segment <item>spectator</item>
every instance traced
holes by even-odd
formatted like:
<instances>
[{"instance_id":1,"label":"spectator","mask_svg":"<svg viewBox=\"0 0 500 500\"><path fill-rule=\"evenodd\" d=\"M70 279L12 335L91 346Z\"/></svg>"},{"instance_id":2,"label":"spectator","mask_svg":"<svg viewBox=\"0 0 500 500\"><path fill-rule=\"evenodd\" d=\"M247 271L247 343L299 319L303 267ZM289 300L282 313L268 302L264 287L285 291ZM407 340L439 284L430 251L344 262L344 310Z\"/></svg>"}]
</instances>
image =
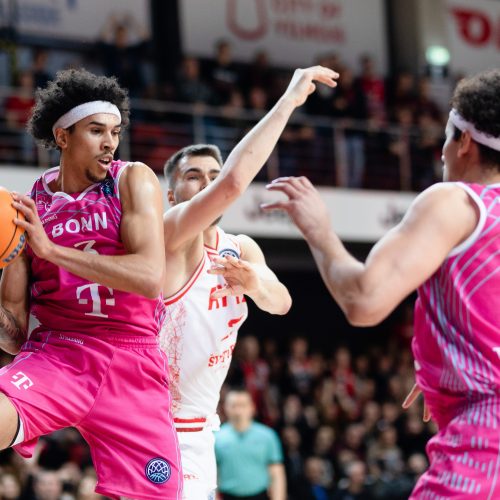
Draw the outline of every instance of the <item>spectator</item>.
<instances>
[{"instance_id":1,"label":"spectator","mask_svg":"<svg viewBox=\"0 0 500 500\"><path fill-rule=\"evenodd\" d=\"M260 356L260 347L257 338L253 336L246 336L241 339L237 347L237 362L232 375L232 383L237 378L236 382L242 382L245 387L251 395L258 413L265 418L267 414L267 390L269 386L269 366Z\"/></svg>"},{"instance_id":2,"label":"spectator","mask_svg":"<svg viewBox=\"0 0 500 500\"><path fill-rule=\"evenodd\" d=\"M303 337L295 337L290 344L290 355L288 361L288 369L290 380L291 390L304 397L309 395L313 378L313 366L308 351L308 341Z\"/></svg>"},{"instance_id":3,"label":"spectator","mask_svg":"<svg viewBox=\"0 0 500 500\"><path fill-rule=\"evenodd\" d=\"M423 76L418 82L418 90L415 109L416 116L414 121L418 122L419 115L427 115L431 118L433 122L442 126L443 118L441 111L435 100L431 98L430 91L431 87L429 78Z\"/></svg>"},{"instance_id":4,"label":"spectator","mask_svg":"<svg viewBox=\"0 0 500 500\"><path fill-rule=\"evenodd\" d=\"M339 483L339 488L333 497L333 500L372 500L374 497L368 484L365 464L361 461L354 461L347 466L346 472L347 478Z\"/></svg>"},{"instance_id":5,"label":"spectator","mask_svg":"<svg viewBox=\"0 0 500 500\"><path fill-rule=\"evenodd\" d=\"M47 71L46 67L48 59L48 52L44 49L38 48L34 50L33 59L33 64L31 70L33 74L35 88L44 88L47 84L52 78L52 75Z\"/></svg>"},{"instance_id":6,"label":"spectator","mask_svg":"<svg viewBox=\"0 0 500 500\"><path fill-rule=\"evenodd\" d=\"M6 472L0 473L0 498L3 500L16 500L20 498L21 492L21 486L18 478L12 473Z\"/></svg>"},{"instance_id":7,"label":"spectator","mask_svg":"<svg viewBox=\"0 0 500 500\"><path fill-rule=\"evenodd\" d=\"M201 79L200 66L199 60L191 56L186 56L183 60L176 84L176 96L181 102L192 103L202 103L209 104L213 99L213 93L209 86Z\"/></svg>"},{"instance_id":8,"label":"spectator","mask_svg":"<svg viewBox=\"0 0 500 500\"><path fill-rule=\"evenodd\" d=\"M319 116L326 116L331 117L334 112L334 96L337 92L337 89L325 86L318 86L315 93L310 96L306 103L306 111L312 115ZM332 58L329 56L324 56L317 60L317 65L326 66L340 73L340 81L345 70L338 65L332 67ZM339 80L339 88L342 87ZM335 65L335 57L333 63Z\"/></svg>"},{"instance_id":9,"label":"spectator","mask_svg":"<svg viewBox=\"0 0 500 500\"><path fill-rule=\"evenodd\" d=\"M361 68L361 73L357 82L361 87L367 99L368 117L377 127L386 122L386 109L385 100L386 96L385 89L385 84L383 79L377 75L373 58L369 55L365 55L360 58Z\"/></svg>"},{"instance_id":10,"label":"spectator","mask_svg":"<svg viewBox=\"0 0 500 500\"><path fill-rule=\"evenodd\" d=\"M330 469L326 460L313 456L306 459L304 477L295 484L290 495L291 500L329 500L331 497L333 480Z\"/></svg>"},{"instance_id":11,"label":"spectator","mask_svg":"<svg viewBox=\"0 0 500 500\"><path fill-rule=\"evenodd\" d=\"M390 111L391 117L395 116L399 108L407 108L415 112L417 109L417 97L415 91L415 79L412 73L404 70L396 75L394 86L391 93L388 97L388 101L387 105Z\"/></svg>"},{"instance_id":12,"label":"spectator","mask_svg":"<svg viewBox=\"0 0 500 500\"><path fill-rule=\"evenodd\" d=\"M217 104L227 104L233 89L237 88L240 80L238 68L232 59L232 49L230 43L224 40L217 42L215 60L209 62L207 66L207 80L214 91Z\"/></svg>"},{"instance_id":13,"label":"spectator","mask_svg":"<svg viewBox=\"0 0 500 500\"><path fill-rule=\"evenodd\" d=\"M102 28L97 46L98 53L101 59L106 75L117 77L121 85L128 89L132 97L140 96L146 85L143 62L146 57L149 41L145 30L135 19L132 14L128 14L121 19L112 14Z\"/></svg>"},{"instance_id":14,"label":"spectator","mask_svg":"<svg viewBox=\"0 0 500 500\"><path fill-rule=\"evenodd\" d=\"M85 475L82 479L79 485L77 492L76 500L98 500L103 498L100 494L95 493L95 489L97 481L96 477L92 475Z\"/></svg>"},{"instance_id":15,"label":"spectator","mask_svg":"<svg viewBox=\"0 0 500 500\"><path fill-rule=\"evenodd\" d=\"M34 493L33 500L60 500L63 490L62 482L57 472L45 470L41 469L35 476L33 485Z\"/></svg>"},{"instance_id":16,"label":"spectator","mask_svg":"<svg viewBox=\"0 0 500 500\"><path fill-rule=\"evenodd\" d=\"M284 461L288 486L288 490L292 491L292 485L295 485L303 475L304 462L301 449L302 447L302 439L300 434L296 427L292 426L287 426L282 429L281 435L284 451Z\"/></svg>"},{"instance_id":17,"label":"spectator","mask_svg":"<svg viewBox=\"0 0 500 500\"><path fill-rule=\"evenodd\" d=\"M34 159L35 145L32 138L26 129L26 125L31 115L32 109L35 102L34 97L34 80L32 72L28 71L24 71L19 74L17 92L10 96L5 100L4 105L5 115L7 126L19 139L20 143L20 161L25 164L34 164Z\"/></svg>"},{"instance_id":18,"label":"spectator","mask_svg":"<svg viewBox=\"0 0 500 500\"><path fill-rule=\"evenodd\" d=\"M272 429L253 421L254 407L250 394L243 390L233 390L226 395L225 410L228 422L224 424L216 435L215 449L218 469L218 480L219 490L224 500L244 499L251 500L286 500L286 483L281 446L278 436Z\"/></svg>"},{"instance_id":19,"label":"spectator","mask_svg":"<svg viewBox=\"0 0 500 500\"><path fill-rule=\"evenodd\" d=\"M345 147L345 158L346 162L345 167L347 174L347 187L358 188L362 188L365 166L365 140L366 132L362 127L367 125L364 122L369 118L368 109L367 98L364 92L360 81L354 79L354 73L348 68L344 68L340 74L339 85L335 90L332 102L332 116L338 119L344 133Z\"/></svg>"},{"instance_id":20,"label":"spectator","mask_svg":"<svg viewBox=\"0 0 500 500\"><path fill-rule=\"evenodd\" d=\"M245 73L245 77L242 83L244 86L246 92L251 88L256 87L266 89L272 89L274 77L273 71L269 63L269 57L266 51L260 50L255 55L254 59L248 67ZM273 100L274 102L274 95Z\"/></svg>"}]
</instances>

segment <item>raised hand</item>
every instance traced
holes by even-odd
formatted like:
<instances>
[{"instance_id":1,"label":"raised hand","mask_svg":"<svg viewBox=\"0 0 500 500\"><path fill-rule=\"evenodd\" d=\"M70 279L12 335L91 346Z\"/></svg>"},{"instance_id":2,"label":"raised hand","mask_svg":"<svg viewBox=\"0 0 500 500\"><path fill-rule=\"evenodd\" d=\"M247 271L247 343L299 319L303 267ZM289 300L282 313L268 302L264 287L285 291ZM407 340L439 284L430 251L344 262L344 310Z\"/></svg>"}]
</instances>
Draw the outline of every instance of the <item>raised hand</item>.
<instances>
[{"instance_id":1,"label":"raised hand","mask_svg":"<svg viewBox=\"0 0 500 500\"><path fill-rule=\"evenodd\" d=\"M14 223L26 231L29 245L35 254L42 259L46 259L50 253L53 246L44 229L38 214L35 202L27 196L21 195L17 193L12 193L14 200L12 206L24 214L25 220L18 218L14 218Z\"/></svg>"},{"instance_id":2,"label":"raised hand","mask_svg":"<svg viewBox=\"0 0 500 500\"><path fill-rule=\"evenodd\" d=\"M291 99L296 107L301 106L307 99L307 97L315 91L317 81L333 88L337 86L337 82L335 80L339 77L338 73L328 68L320 66L316 66L305 69L296 69L290 82L288 87L282 97Z\"/></svg>"},{"instance_id":3,"label":"raised hand","mask_svg":"<svg viewBox=\"0 0 500 500\"><path fill-rule=\"evenodd\" d=\"M421 393L421 390L416 383L414 385L402 404L402 408L406 410L411 406ZM430 411L426 404L424 399L424 404L423 421L428 423L431 419Z\"/></svg>"},{"instance_id":4,"label":"raised hand","mask_svg":"<svg viewBox=\"0 0 500 500\"><path fill-rule=\"evenodd\" d=\"M213 259L212 267L207 271L211 274L223 276L227 283L225 287L212 293L212 298L218 298L228 296L239 296L245 294L249 296L258 292L260 288L261 283L259 275L250 263L243 260L229 256L227 257L217 257Z\"/></svg>"},{"instance_id":5,"label":"raised hand","mask_svg":"<svg viewBox=\"0 0 500 500\"><path fill-rule=\"evenodd\" d=\"M311 238L324 236L330 227L330 217L326 206L318 191L306 177L283 177L275 180L265 187L270 191L276 191L281 192L287 195L288 199L286 200L263 204L261 208L266 211L277 210L282 210L288 213L288 214L307 240Z\"/></svg>"}]
</instances>

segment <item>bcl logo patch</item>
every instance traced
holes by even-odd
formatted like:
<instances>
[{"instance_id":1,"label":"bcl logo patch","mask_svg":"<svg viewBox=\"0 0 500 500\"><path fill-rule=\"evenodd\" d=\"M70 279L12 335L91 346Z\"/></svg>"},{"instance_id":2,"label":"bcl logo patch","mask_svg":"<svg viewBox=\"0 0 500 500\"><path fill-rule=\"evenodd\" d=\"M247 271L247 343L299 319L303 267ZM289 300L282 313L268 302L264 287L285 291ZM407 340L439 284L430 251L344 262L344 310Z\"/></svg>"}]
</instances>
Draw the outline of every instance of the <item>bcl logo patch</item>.
<instances>
[{"instance_id":1,"label":"bcl logo patch","mask_svg":"<svg viewBox=\"0 0 500 500\"><path fill-rule=\"evenodd\" d=\"M171 467L169 463L165 460L158 457L150 460L147 464L145 470L146 477L152 482L156 484L162 484L166 482L170 479L171 473Z\"/></svg>"},{"instance_id":2,"label":"bcl logo patch","mask_svg":"<svg viewBox=\"0 0 500 500\"><path fill-rule=\"evenodd\" d=\"M222 257L226 257L230 256L235 258L236 259L240 259L240 255L234 250L229 248L227 248L219 251L219 255Z\"/></svg>"}]
</instances>

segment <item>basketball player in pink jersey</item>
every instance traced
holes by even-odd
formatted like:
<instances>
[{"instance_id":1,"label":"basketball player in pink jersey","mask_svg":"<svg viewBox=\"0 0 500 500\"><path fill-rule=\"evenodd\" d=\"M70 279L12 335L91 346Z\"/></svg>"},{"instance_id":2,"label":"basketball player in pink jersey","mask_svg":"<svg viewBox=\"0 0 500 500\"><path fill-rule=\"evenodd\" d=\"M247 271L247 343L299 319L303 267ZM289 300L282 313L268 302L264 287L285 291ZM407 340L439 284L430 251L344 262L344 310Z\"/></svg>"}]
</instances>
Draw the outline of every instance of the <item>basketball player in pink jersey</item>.
<instances>
[{"instance_id":1,"label":"basketball player in pink jersey","mask_svg":"<svg viewBox=\"0 0 500 500\"><path fill-rule=\"evenodd\" d=\"M417 482L411 499L444 499L453 498L500 499L500 70L493 70L462 80L455 89L443 148L444 182L428 189L418 196L401 222L377 243L364 263L355 260L345 249L340 240L331 229L327 210L318 193L306 178L282 178L273 182L268 189L287 193L289 200L267 205L266 209L282 209L288 212L307 240L328 289L353 324L362 326L380 323L412 290L419 289L415 312L415 335L413 342L417 383L440 430L426 445L431 467Z\"/></svg>"},{"instance_id":2,"label":"basketball player in pink jersey","mask_svg":"<svg viewBox=\"0 0 500 500\"><path fill-rule=\"evenodd\" d=\"M129 106L127 95L115 79L95 76L83 70L58 72L57 79L38 92L30 127L34 139L60 150L60 166L48 170L34 183L30 197L15 194L13 206L25 215L26 222L16 218L15 223L26 230L30 248L21 257L4 270L0 293L0 348L18 356L0 371L0 447L13 446L23 457L30 457L38 437L68 426L76 427L89 444L98 477L97 492L112 498L128 497L136 499L180 499L182 487L178 443L171 415L167 360L159 348L158 332L166 314L161 293L165 267L161 191L156 175L145 164L114 161L113 156L118 146L121 129L128 124Z\"/></svg>"},{"instance_id":3,"label":"basketball player in pink jersey","mask_svg":"<svg viewBox=\"0 0 500 500\"><path fill-rule=\"evenodd\" d=\"M250 237L227 235L217 224L222 214L245 190L267 160L294 109L303 104L318 81L333 87L338 75L332 70L317 67L304 70L297 70L287 90L272 110L242 140L230 154L223 166L219 150L215 146L200 145L184 148L167 161L165 171L169 184L168 198L172 207L164 215L166 261L166 279L164 289L167 308L166 330L161 333L161 344L169 356L174 419L178 433L184 477L184 499L205 500L213 497L216 484L216 472L213 431L218 427L217 407L221 388L229 367L239 328L247 316L246 296L250 297L260 309L275 314L286 314L291 304L289 293L267 266L261 249ZM276 471L276 485L283 485L275 498L285 498L284 479L280 481L280 472Z\"/></svg>"}]
</instances>

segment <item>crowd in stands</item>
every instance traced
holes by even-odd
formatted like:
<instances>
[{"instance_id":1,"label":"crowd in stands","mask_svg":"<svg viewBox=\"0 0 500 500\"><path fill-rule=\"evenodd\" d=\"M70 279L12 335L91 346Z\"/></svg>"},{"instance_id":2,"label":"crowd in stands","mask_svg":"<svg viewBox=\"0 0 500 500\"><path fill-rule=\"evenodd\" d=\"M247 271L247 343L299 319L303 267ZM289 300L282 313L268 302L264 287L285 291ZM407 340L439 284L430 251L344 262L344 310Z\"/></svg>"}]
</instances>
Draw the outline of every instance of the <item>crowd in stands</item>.
<instances>
[{"instance_id":1,"label":"crowd in stands","mask_svg":"<svg viewBox=\"0 0 500 500\"><path fill-rule=\"evenodd\" d=\"M282 137L277 156L270 161L265 177L270 178L277 173L309 176L313 182L357 188L404 189L421 190L434 182L440 176L440 151L445 120L440 108L433 98L429 78L424 76L417 78L413 73L402 72L387 78L380 74L373 59L368 55L361 55L358 68L347 65L333 52L320 57L315 61L304 61L304 65L316 63L333 68L340 73L339 88L331 89L320 85L317 91L296 114L297 122L289 125ZM259 51L250 63L245 64L234 62L231 44L224 40L217 43L213 59L201 59L186 55L168 81L158 83L152 75L150 42L144 32L131 17L121 21L112 16L104 25L99 39L91 51L66 63L63 67L83 65L96 72L117 77L129 90L131 97L141 99L133 108L132 125L130 135L130 153L160 172L166 158L177 149L200 138L200 127L195 128L193 116L202 113L203 141L216 143L226 155L235 143L249 128L282 94L290 78L290 69L279 68L271 63L266 51ZM1 107L6 121L1 125L0 162L32 164L48 162L47 156L37 150L25 132L25 126L33 100L34 88L45 85L53 75L47 68L52 54L45 49L34 49L31 64L13 71L10 84L16 89L15 94L4 98ZM192 113L185 115L164 112L156 106L143 107L144 99L192 105Z\"/></svg>"},{"instance_id":2,"label":"crowd in stands","mask_svg":"<svg viewBox=\"0 0 500 500\"><path fill-rule=\"evenodd\" d=\"M276 343L272 338L260 342L251 335L239 340L227 386L245 386L252 394L261 420L277 430L282 439L290 500L342 499L373 500L377 499L402 500L408 497L416 481L426 468L425 444L435 431L434 424L423 423L421 402L405 412L400 405L414 383L413 363L408 344L412 331L411 323L404 323L385 345L376 345L357 352L354 357L351 349L340 346L330 355L310 349L309 341L304 335L293 338L286 353L280 353Z\"/></svg>"},{"instance_id":3,"label":"crowd in stands","mask_svg":"<svg viewBox=\"0 0 500 500\"><path fill-rule=\"evenodd\" d=\"M413 362L409 347L412 332L411 313L407 314L386 339L353 349L340 344L330 352L314 348L314 340L305 335L291 336L285 346L272 337L258 339L251 335L242 336L237 344L228 378L221 395L221 402L229 388L246 388L252 396L257 410L257 419L275 429L282 440L290 500L402 500L407 498L416 481L426 468L425 444L435 431L434 424L422 422L423 410L421 400L404 412L400 406L414 382ZM12 449L0 453L0 499L62 500L103 498L93 493L96 480L88 448L76 430L67 428L42 439L32 460L24 461ZM5 365L10 358L4 354L0 364ZM224 420L222 403L219 412Z\"/></svg>"}]
</instances>

